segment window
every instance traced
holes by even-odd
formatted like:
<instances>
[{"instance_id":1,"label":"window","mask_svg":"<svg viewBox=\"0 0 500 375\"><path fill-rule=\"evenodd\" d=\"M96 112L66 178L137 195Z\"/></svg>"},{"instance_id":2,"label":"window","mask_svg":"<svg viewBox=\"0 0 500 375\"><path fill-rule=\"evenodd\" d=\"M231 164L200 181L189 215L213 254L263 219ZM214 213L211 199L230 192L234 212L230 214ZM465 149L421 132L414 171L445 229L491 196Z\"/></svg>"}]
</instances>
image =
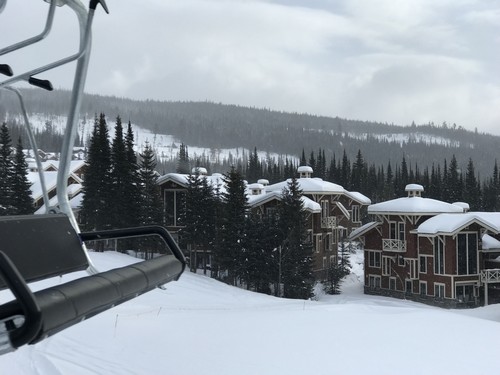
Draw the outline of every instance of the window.
<instances>
[{"instance_id":1,"label":"window","mask_svg":"<svg viewBox=\"0 0 500 375\"><path fill-rule=\"evenodd\" d=\"M389 289L392 290L396 290L396 279L395 277L391 277L389 280Z\"/></svg>"},{"instance_id":2,"label":"window","mask_svg":"<svg viewBox=\"0 0 500 375\"><path fill-rule=\"evenodd\" d=\"M313 234L312 235L312 230L307 230L307 237L306 239L307 243L312 244Z\"/></svg>"},{"instance_id":3,"label":"window","mask_svg":"<svg viewBox=\"0 0 500 375\"><path fill-rule=\"evenodd\" d=\"M361 221L360 218L360 207L357 205L353 205L352 208L351 214L351 218L353 223L358 223Z\"/></svg>"},{"instance_id":4,"label":"window","mask_svg":"<svg viewBox=\"0 0 500 375\"><path fill-rule=\"evenodd\" d=\"M444 240L440 237L435 237L434 242L434 274L444 274Z\"/></svg>"},{"instance_id":5,"label":"window","mask_svg":"<svg viewBox=\"0 0 500 375\"><path fill-rule=\"evenodd\" d=\"M337 239L337 230L335 229L333 229L331 234L332 236L332 243L336 243L338 242Z\"/></svg>"},{"instance_id":6,"label":"window","mask_svg":"<svg viewBox=\"0 0 500 375\"><path fill-rule=\"evenodd\" d=\"M322 245L322 235L320 234L316 234L315 236L314 234L315 240L315 249L316 253L319 253Z\"/></svg>"},{"instance_id":7,"label":"window","mask_svg":"<svg viewBox=\"0 0 500 375\"><path fill-rule=\"evenodd\" d=\"M164 193L165 224L168 226L180 226L179 220L184 210L184 201L185 191L177 190L165 190Z\"/></svg>"},{"instance_id":8,"label":"window","mask_svg":"<svg viewBox=\"0 0 500 375\"><path fill-rule=\"evenodd\" d=\"M324 235L324 241L325 251L330 251L331 249L331 235L332 234L328 233Z\"/></svg>"},{"instance_id":9,"label":"window","mask_svg":"<svg viewBox=\"0 0 500 375\"><path fill-rule=\"evenodd\" d=\"M421 281L419 285L420 285L420 294L423 295L427 295L427 282L423 282Z\"/></svg>"},{"instance_id":10,"label":"window","mask_svg":"<svg viewBox=\"0 0 500 375\"><path fill-rule=\"evenodd\" d=\"M474 285L468 284L457 284L456 287L456 299L460 302L464 302L464 303L473 301L475 296L475 290Z\"/></svg>"},{"instance_id":11,"label":"window","mask_svg":"<svg viewBox=\"0 0 500 375\"><path fill-rule=\"evenodd\" d=\"M398 255L398 265L401 266L405 266L405 260L403 256L402 255Z\"/></svg>"},{"instance_id":12,"label":"window","mask_svg":"<svg viewBox=\"0 0 500 375\"><path fill-rule=\"evenodd\" d=\"M477 256L478 250L477 237L477 233L462 233L457 235L457 274L462 275L477 274Z\"/></svg>"},{"instance_id":13,"label":"window","mask_svg":"<svg viewBox=\"0 0 500 375\"><path fill-rule=\"evenodd\" d=\"M436 298L445 298L445 284L439 283L435 283L434 286L434 294Z\"/></svg>"},{"instance_id":14,"label":"window","mask_svg":"<svg viewBox=\"0 0 500 375\"><path fill-rule=\"evenodd\" d=\"M369 275L369 287L373 289L377 289L381 287L381 277L379 276L373 275Z\"/></svg>"},{"instance_id":15,"label":"window","mask_svg":"<svg viewBox=\"0 0 500 375\"><path fill-rule=\"evenodd\" d=\"M323 269L326 269L328 267L327 262L327 257L323 257Z\"/></svg>"},{"instance_id":16,"label":"window","mask_svg":"<svg viewBox=\"0 0 500 375\"><path fill-rule=\"evenodd\" d=\"M392 261L391 257L385 256L383 256L382 259L382 275L386 276L390 275L391 271L391 261Z\"/></svg>"},{"instance_id":17,"label":"window","mask_svg":"<svg viewBox=\"0 0 500 375\"><path fill-rule=\"evenodd\" d=\"M420 256L419 259L420 263L419 265L419 269L420 273L427 273L427 258L423 256Z\"/></svg>"},{"instance_id":18,"label":"window","mask_svg":"<svg viewBox=\"0 0 500 375\"><path fill-rule=\"evenodd\" d=\"M369 251L369 267L380 268L381 264L381 253L379 252L373 251Z\"/></svg>"},{"instance_id":19,"label":"window","mask_svg":"<svg viewBox=\"0 0 500 375\"><path fill-rule=\"evenodd\" d=\"M390 239L394 239L402 241L405 241L405 223L403 222L391 222L389 223L390 227Z\"/></svg>"},{"instance_id":20,"label":"window","mask_svg":"<svg viewBox=\"0 0 500 375\"><path fill-rule=\"evenodd\" d=\"M405 283L405 289L406 293L413 293L413 284L411 280L406 280Z\"/></svg>"},{"instance_id":21,"label":"window","mask_svg":"<svg viewBox=\"0 0 500 375\"><path fill-rule=\"evenodd\" d=\"M410 259L409 262L410 269L409 271L410 279L417 279L418 277L417 266L418 262L417 259Z\"/></svg>"},{"instance_id":22,"label":"window","mask_svg":"<svg viewBox=\"0 0 500 375\"><path fill-rule=\"evenodd\" d=\"M320 202L321 208L321 217L324 218L330 216L329 203L329 201L327 200L323 200Z\"/></svg>"}]
</instances>

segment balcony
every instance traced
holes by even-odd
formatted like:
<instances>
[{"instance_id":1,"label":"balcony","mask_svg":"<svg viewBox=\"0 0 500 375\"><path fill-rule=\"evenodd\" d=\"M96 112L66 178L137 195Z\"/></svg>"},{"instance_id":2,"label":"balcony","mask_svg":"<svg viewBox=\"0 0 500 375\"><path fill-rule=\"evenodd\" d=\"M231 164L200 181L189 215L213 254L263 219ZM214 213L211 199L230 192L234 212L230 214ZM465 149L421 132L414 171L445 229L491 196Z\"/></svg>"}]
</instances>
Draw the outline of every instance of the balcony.
<instances>
[{"instance_id":1,"label":"balcony","mask_svg":"<svg viewBox=\"0 0 500 375\"><path fill-rule=\"evenodd\" d=\"M321 228L335 228L336 226L336 218L335 216L332 216L328 217L322 217L321 220Z\"/></svg>"},{"instance_id":2,"label":"balcony","mask_svg":"<svg viewBox=\"0 0 500 375\"><path fill-rule=\"evenodd\" d=\"M385 251L401 253L406 252L406 241L394 239L383 239L383 250Z\"/></svg>"},{"instance_id":3,"label":"balcony","mask_svg":"<svg viewBox=\"0 0 500 375\"><path fill-rule=\"evenodd\" d=\"M486 269L481 271L481 282L486 283L499 283L500 281L500 269Z\"/></svg>"}]
</instances>

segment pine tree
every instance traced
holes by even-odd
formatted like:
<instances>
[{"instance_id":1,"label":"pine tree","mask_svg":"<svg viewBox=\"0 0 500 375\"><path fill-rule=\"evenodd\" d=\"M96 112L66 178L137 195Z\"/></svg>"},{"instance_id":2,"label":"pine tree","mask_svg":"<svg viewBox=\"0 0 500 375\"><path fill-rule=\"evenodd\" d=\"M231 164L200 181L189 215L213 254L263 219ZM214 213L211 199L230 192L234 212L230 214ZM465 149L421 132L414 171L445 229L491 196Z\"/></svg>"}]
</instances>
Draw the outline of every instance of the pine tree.
<instances>
[{"instance_id":1,"label":"pine tree","mask_svg":"<svg viewBox=\"0 0 500 375\"><path fill-rule=\"evenodd\" d=\"M366 187L367 172L367 168L364 159L362 155L361 150L358 150L356 160L353 164L352 168L351 177L350 189L357 191L365 191Z\"/></svg>"},{"instance_id":2,"label":"pine tree","mask_svg":"<svg viewBox=\"0 0 500 375\"><path fill-rule=\"evenodd\" d=\"M162 203L160 193L160 189L157 183L158 175L156 171L156 159L155 154L148 142L146 142L143 153L140 155L141 159L139 172L140 176L142 196L140 198L141 205L140 224L145 225L149 225L154 224L158 225L162 224Z\"/></svg>"},{"instance_id":3,"label":"pine tree","mask_svg":"<svg viewBox=\"0 0 500 375\"><path fill-rule=\"evenodd\" d=\"M314 278L312 272L312 245L308 239L306 224L306 215L303 204L302 195L297 179L293 178L288 182L287 187L283 192L280 210L280 229L284 237L282 245L282 273L281 277L284 288L284 297L306 299L312 297L313 293Z\"/></svg>"},{"instance_id":4,"label":"pine tree","mask_svg":"<svg viewBox=\"0 0 500 375\"><path fill-rule=\"evenodd\" d=\"M129 198L128 194L129 186L129 169L128 156L124 139L122 122L120 116L116 117L115 134L111 146L111 160L110 181L113 194L109 196L110 201L108 203L110 208L109 217L110 223L112 228L121 228L133 226L131 221L136 219L136 217L131 217L129 212L125 211Z\"/></svg>"},{"instance_id":5,"label":"pine tree","mask_svg":"<svg viewBox=\"0 0 500 375\"><path fill-rule=\"evenodd\" d=\"M83 182L83 193L82 206L80 214L81 223L86 230L98 230L110 228L111 224L109 217L109 213L110 209L109 204L112 192L110 180L111 160L111 152L109 143L107 126L105 116L102 112L99 117L95 116L94 127L89 143L87 157L87 164L85 172L85 178Z\"/></svg>"},{"instance_id":6,"label":"pine tree","mask_svg":"<svg viewBox=\"0 0 500 375\"><path fill-rule=\"evenodd\" d=\"M30 185L31 185L27 178L28 168L23 151L23 145L19 136L15 154L12 184L13 197L12 198L12 204L14 209L14 213L19 215L32 214L34 210L33 201L31 194Z\"/></svg>"},{"instance_id":7,"label":"pine tree","mask_svg":"<svg viewBox=\"0 0 500 375\"><path fill-rule=\"evenodd\" d=\"M189 158L188 147L182 143L181 143L178 155L178 163L177 167L176 172L182 174L186 174L190 173L190 163Z\"/></svg>"},{"instance_id":8,"label":"pine tree","mask_svg":"<svg viewBox=\"0 0 500 375\"><path fill-rule=\"evenodd\" d=\"M126 193L127 197L125 209L130 219L129 223L131 226L139 224L138 223L137 219L141 217L142 204L141 197L141 191L142 187L140 179L139 170L136 153L134 149L135 144L134 141L134 135L131 123L129 120L127 127L127 132L125 136L125 144L128 176L127 177L128 188ZM138 218L135 220L132 218Z\"/></svg>"},{"instance_id":9,"label":"pine tree","mask_svg":"<svg viewBox=\"0 0 500 375\"><path fill-rule=\"evenodd\" d=\"M270 286L277 278L278 267L277 260L277 250L280 243L279 240L276 218L272 216L264 215L250 214L247 221L246 234L243 248L242 265L242 281L246 284L247 288L262 293L271 294Z\"/></svg>"},{"instance_id":10,"label":"pine tree","mask_svg":"<svg viewBox=\"0 0 500 375\"><path fill-rule=\"evenodd\" d=\"M461 174L459 174L458 165L455 155L453 155L449 166L448 180L447 185L449 189L448 202L455 202L462 201L463 184L461 178Z\"/></svg>"},{"instance_id":11,"label":"pine tree","mask_svg":"<svg viewBox=\"0 0 500 375\"><path fill-rule=\"evenodd\" d=\"M12 160L11 139L7 125L4 121L0 129L0 215L10 215L14 211L12 198L13 198L12 184L14 172L14 166Z\"/></svg>"},{"instance_id":12,"label":"pine tree","mask_svg":"<svg viewBox=\"0 0 500 375\"><path fill-rule=\"evenodd\" d=\"M255 146L253 153L250 153L249 161L247 170L246 175L247 179L250 183L257 182L258 179L262 177L262 169L261 165L257 151L257 149Z\"/></svg>"},{"instance_id":13,"label":"pine tree","mask_svg":"<svg viewBox=\"0 0 500 375\"><path fill-rule=\"evenodd\" d=\"M475 174L474 164L471 157L469 160L466 173L464 191L464 199L470 206L471 210L476 211L480 209L481 205L481 193Z\"/></svg>"},{"instance_id":14,"label":"pine tree","mask_svg":"<svg viewBox=\"0 0 500 375\"><path fill-rule=\"evenodd\" d=\"M191 263L191 270L194 271L201 266L205 275L207 272L209 259L208 254L216 248L222 248L216 244L216 232L219 223L217 218L219 213L220 197L216 195L214 189L207 178L196 173L188 176L188 185L185 197L185 208L182 219L182 223L184 227L181 231L182 242L191 249L190 259ZM199 259L198 255L201 251L203 255Z\"/></svg>"},{"instance_id":15,"label":"pine tree","mask_svg":"<svg viewBox=\"0 0 500 375\"><path fill-rule=\"evenodd\" d=\"M241 277L241 266L243 243L245 235L247 203L247 198L245 192L245 184L240 172L233 167L230 172L223 177L226 184L226 192L222 193L223 201L223 210L222 225L220 229L220 234L221 246L216 254L217 258L217 262L222 272L227 271L227 276L222 278L230 284L236 285L238 277Z\"/></svg>"},{"instance_id":16,"label":"pine tree","mask_svg":"<svg viewBox=\"0 0 500 375\"><path fill-rule=\"evenodd\" d=\"M307 162L304 149L302 149L302 152L300 160L300 165L302 166L306 166L307 164Z\"/></svg>"},{"instance_id":17,"label":"pine tree","mask_svg":"<svg viewBox=\"0 0 500 375\"><path fill-rule=\"evenodd\" d=\"M341 167L339 184L343 186L344 188L349 189L350 189L350 183L351 179L350 172L351 168L350 167L350 163L346 153L346 150L344 149Z\"/></svg>"}]
</instances>

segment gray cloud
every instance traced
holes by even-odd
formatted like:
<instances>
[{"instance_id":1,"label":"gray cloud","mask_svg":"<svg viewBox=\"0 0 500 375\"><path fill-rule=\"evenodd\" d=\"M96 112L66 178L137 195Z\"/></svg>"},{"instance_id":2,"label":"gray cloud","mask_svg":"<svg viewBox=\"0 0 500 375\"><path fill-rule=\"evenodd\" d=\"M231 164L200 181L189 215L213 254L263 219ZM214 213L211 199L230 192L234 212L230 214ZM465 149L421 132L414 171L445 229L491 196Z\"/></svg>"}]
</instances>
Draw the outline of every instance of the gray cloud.
<instances>
[{"instance_id":1,"label":"gray cloud","mask_svg":"<svg viewBox=\"0 0 500 375\"><path fill-rule=\"evenodd\" d=\"M337 1L177 0L106 0L112 14L96 13L93 50L87 86L89 92L144 99L179 100L202 100L401 124L432 121L438 124L446 122L499 134L500 76L497 72L500 61L499 47L500 3L487 0L341 0ZM28 65L51 57L55 53L69 53L76 44L69 39L72 18L62 14L45 48L3 57L14 65ZM48 7L39 0L27 0L41 8L21 23L15 14L21 12L19 1L10 0L1 16L0 35L7 35L3 43L39 27L40 17ZM69 87L70 74L68 68L51 74L56 86Z\"/></svg>"}]
</instances>

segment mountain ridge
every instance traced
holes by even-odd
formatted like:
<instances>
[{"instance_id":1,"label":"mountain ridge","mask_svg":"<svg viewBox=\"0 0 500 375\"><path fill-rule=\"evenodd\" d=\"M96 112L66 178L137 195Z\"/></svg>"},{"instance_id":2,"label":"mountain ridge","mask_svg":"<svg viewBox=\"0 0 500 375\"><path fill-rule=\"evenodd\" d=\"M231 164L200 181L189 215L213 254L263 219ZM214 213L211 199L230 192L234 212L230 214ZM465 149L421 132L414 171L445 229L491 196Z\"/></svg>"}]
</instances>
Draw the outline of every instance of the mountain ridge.
<instances>
[{"instance_id":1,"label":"mountain ridge","mask_svg":"<svg viewBox=\"0 0 500 375\"><path fill-rule=\"evenodd\" d=\"M303 149L308 154L312 151L324 150L328 159L334 156L339 160L345 150L349 160L354 160L359 149L369 164L385 166L390 162L392 166L400 164L403 156L409 165L424 168L439 164L455 155L460 169L464 170L469 159L473 159L477 172L482 176L491 175L500 145L500 136L467 130L460 126L444 124L438 126L433 123L407 126L365 121L353 120L299 113L294 113L209 102L172 102L153 100L135 100L124 98L86 94L83 99L81 112L85 114L87 121L97 113L104 112L110 119L120 115L123 121L128 120L154 133L171 135L188 146L206 147L214 149L223 149L239 147L299 157ZM48 93L33 89L22 89L27 108L32 113L65 114L69 98L68 91L58 90ZM19 106L12 97L3 93L0 97L0 120L4 119L6 113L16 113Z\"/></svg>"}]
</instances>

